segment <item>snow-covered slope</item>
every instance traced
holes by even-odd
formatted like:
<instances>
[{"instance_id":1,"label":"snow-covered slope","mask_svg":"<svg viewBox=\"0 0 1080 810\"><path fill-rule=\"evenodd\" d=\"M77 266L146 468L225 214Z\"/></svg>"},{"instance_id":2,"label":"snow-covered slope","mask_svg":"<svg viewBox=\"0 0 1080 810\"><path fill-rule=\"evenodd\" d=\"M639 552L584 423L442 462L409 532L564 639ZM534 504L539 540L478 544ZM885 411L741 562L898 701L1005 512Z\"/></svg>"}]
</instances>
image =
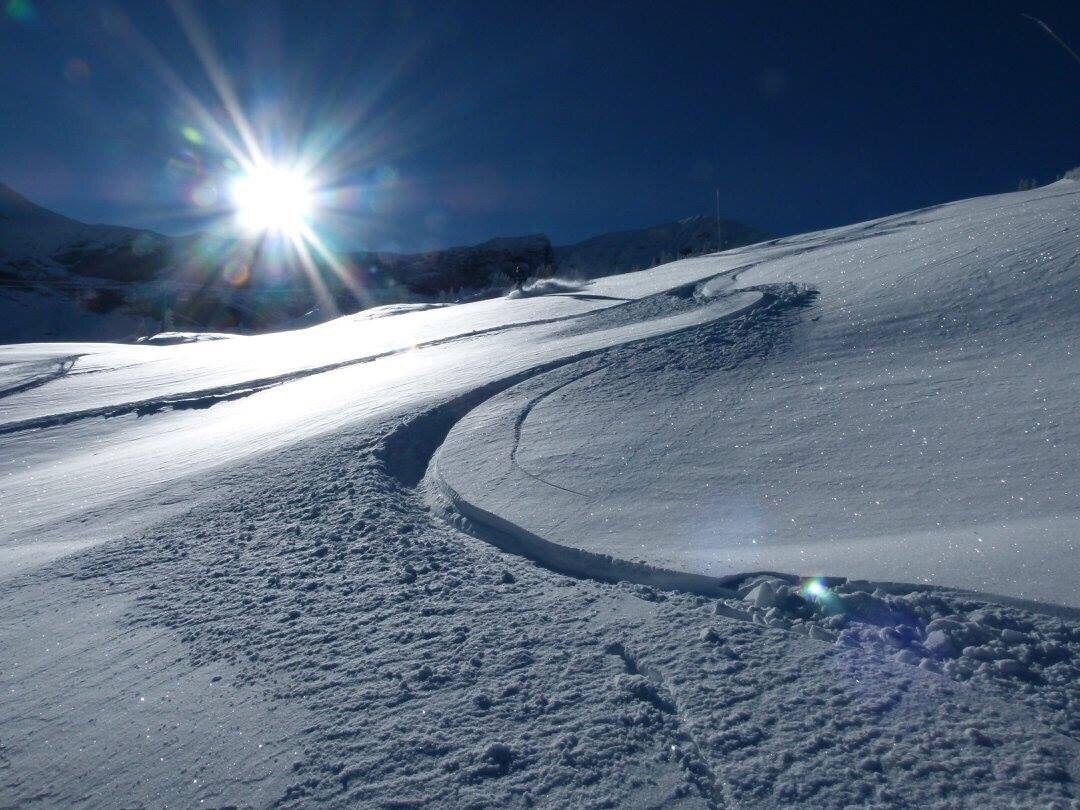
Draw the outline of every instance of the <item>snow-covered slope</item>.
<instances>
[{"instance_id":1,"label":"snow-covered slope","mask_svg":"<svg viewBox=\"0 0 1080 810\"><path fill-rule=\"evenodd\" d=\"M89 253L95 250L108 250L129 244L142 237L145 241L161 237L146 231L106 225L88 225L55 213L35 204L8 187L0 183L0 260L11 261L25 257L44 258L75 251L81 248ZM95 275L96 268L79 266L76 262L73 272L77 275ZM139 268L133 267L130 274L125 280L139 280Z\"/></svg>"},{"instance_id":2,"label":"snow-covered slope","mask_svg":"<svg viewBox=\"0 0 1080 810\"><path fill-rule=\"evenodd\" d=\"M440 454L440 473L463 499L547 539L578 548L708 575L763 569L954 585L1080 606L1075 584L1080 518L1080 425L1075 417L1078 372L1080 188L1065 180L1040 191L942 206L845 229L786 240L748 252L738 266L705 286L715 292L794 283L812 294L786 303L782 298L742 322L647 351L630 351L561 376L530 381L485 404L456 427Z\"/></svg>"},{"instance_id":3,"label":"snow-covered slope","mask_svg":"<svg viewBox=\"0 0 1080 810\"><path fill-rule=\"evenodd\" d=\"M970 201L593 282L584 291L408 312L387 320L355 316L297 332L179 346L31 345L0 350L11 379L0 405L0 428L8 443L68 447L74 435L108 433L114 452L126 453L119 415L185 411L217 461L230 457L217 442L264 449L328 419L321 431L387 403L386 390L410 402L418 392L456 392L577 357L583 352L714 319L750 294L767 302L742 318L660 344L636 347L557 374L536 376L488 402L456 427L439 457L449 487L532 532L563 544L714 576L761 568L949 584L1077 604L1069 572L1080 505L1076 491L1073 342L1080 329L1075 298L1077 186L1064 181L1039 191ZM5 500L18 500L20 480L45 481L10 452L5 457L22 468L4 479ZM40 508L40 519L55 519L52 499L71 500L59 479ZM158 440L151 424L138 420L131 427L148 447ZM264 397L295 400L304 389L303 404L263 406ZM187 472L200 440L185 436ZM171 454L153 453L161 477ZM341 397L355 378L363 394Z\"/></svg>"},{"instance_id":4,"label":"snow-covered slope","mask_svg":"<svg viewBox=\"0 0 1080 810\"><path fill-rule=\"evenodd\" d=\"M168 345L44 343L0 347L0 724L0 805L626 807L1070 806L1080 798L1080 605L1075 595L1076 363L1080 183L1064 181L1042 189L957 203L532 294L452 306L366 312L295 332Z\"/></svg>"}]
</instances>

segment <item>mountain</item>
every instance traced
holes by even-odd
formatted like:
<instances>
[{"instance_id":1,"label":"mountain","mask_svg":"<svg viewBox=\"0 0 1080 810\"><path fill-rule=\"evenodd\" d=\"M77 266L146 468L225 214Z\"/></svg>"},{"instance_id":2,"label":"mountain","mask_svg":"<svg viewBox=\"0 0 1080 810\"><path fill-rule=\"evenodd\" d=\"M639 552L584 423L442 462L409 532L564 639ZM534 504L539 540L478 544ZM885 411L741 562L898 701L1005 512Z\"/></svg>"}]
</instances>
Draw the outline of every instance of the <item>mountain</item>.
<instances>
[{"instance_id":1,"label":"mountain","mask_svg":"<svg viewBox=\"0 0 1080 810\"><path fill-rule=\"evenodd\" d=\"M259 252L264 248L214 231L183 237L168 237L146 230L82 223L40 207L6 186L0 185L0 343L52 340L129 340L163 330L258 332L312 323L380 304L407 302L508 283L519 268L531 276L549 274L555 264L550 243L543 235L493 239L485 243L417 254L357 253L343 258L344 278L319 261L320 292L304 273L250 272L260 260L268 269L276 262Z\"/></svg>"},{"instance_id":2,"label":"mountain","mask_svg":"<svg viewBox=\"0 0 1080 810\"><path fill-rule=\"evenodd\" d=\"M573 244L555 248L556 263L561 274L591 278L643 269L690 256L695 256L717 251L717 219L711 216L699 215L641 229L607 233ZM762 231L735 221L722 219L719 223L720 249L728 249L767 240L773 237Z\"/></svg>"},{"instance_id":3,"label":"mountain","mask_svg":"<svg viewBox=\"0 0 1080 810\"><path fill-rule=\"evenodd\" d=\"M116 280L135 281L151 278L161 263L134 261L153 253L153 249L166 242L166 238L151 232L115 226L85 224L55 213L35 204L8 187L0 183L0 258L10 263L22 259L29 260L51 258L77 276L106 278Z\"/></svg>"},{"instance_id":4,"label":"mountain","mask_svg":"<svg viewBox=\"0 0 1080 810\"><path fill-rule=\"evenodd\" d=\"M660 263L716 250L716 221L709 217L696 217L639 230L608 233L574 245L554 247L544 234L498 238L479 244L413 254L363 252L346 255L336 271L316 258L319 283L314 285L306 272L276 273L277 261L263 245L213 231L173 238L146 230L82 223L40 207L6 186L0 185L0 343L52 340L125 341L167 330L255 333L314 323L374 306L501 294L518 276L545 277L554 274L593 277L653 266ZM767 239L766 234L735 222L721 221L724 248Z\"/></svg>"},{"instance_id":5,"label":"mountain","mask_svg":"<svg viewBox=\"0 0 1080 810\"><path fill-rule=\"evenodd\" d=\"M535 235L496 238L474 246L456 247L416 254L360 253L352 255L350 264L370 282L389 276L413 294L435 296L445 293L510 284L516 273L523 272L528 276L549 275L556 271L553 247L545 235Z\"/></svg>"},{"instance_id":6,"label":"mountain","mask_svg":"<svg viewBox=\"0 0 1080 810\"><path fill-rule=\"evenodd\" d=\"M146 316L134 308L125 308L132 286L150 284L169 267L172 240L152 232L113 226L85 224L55 213L34 204L4 185L0 189L0 342L76 338L117 339L138 331Z\"/></svg>"}]
</instances>

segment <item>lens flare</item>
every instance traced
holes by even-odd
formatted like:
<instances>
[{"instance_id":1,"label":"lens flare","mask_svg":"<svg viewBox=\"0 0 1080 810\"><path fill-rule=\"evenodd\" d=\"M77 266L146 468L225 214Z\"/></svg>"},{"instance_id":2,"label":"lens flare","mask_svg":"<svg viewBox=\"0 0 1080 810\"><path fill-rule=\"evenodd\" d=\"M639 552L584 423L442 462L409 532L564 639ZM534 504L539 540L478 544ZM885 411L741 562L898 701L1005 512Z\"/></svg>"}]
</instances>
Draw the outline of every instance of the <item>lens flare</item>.
<instances>
[{"instance_id":1,"label":"lens flare","mask_svg":"<svg viewBox=\"0 0 1080 810\"><path fill-rule=\"evenodd\" d=\"M251 278L250 266L247 262L235 259L226 264L223 271L223 276L228 284L234 287L242 287L248 284Z\"/></svg>"},{"instance_id":2,"label":"lens flare","mask_svg":"<svg viewBox=\"0 0 1080 810\"><path fill-rule=\"evenodd\" d=\"M296 170L272 165L256 166L234 181L231 190L239 224L247 231L253 233L274 232L292 236L302 233L306 228L314 208L313 190L310 181Z\"/></svg>"},{"instance_id":3,"label":"lens flare","mask_svg":"<svg viewBox=\"0 0 1080 810\"><path fill-rule=\"evenodd\" d=\"M802 594L806 597L817 600L821 600L830 594L830 589L819 579L811 579L804 582L801 587Z\"/></svg>"},{"instance_id":4,"label":"lens flare","mask_svg":"<svg viewBox=\"0 0 1080 810\"><path fill-rule=\"evenodd\" d=\"M191 200L200 208L206 209L211 207L218 201L218 189L211 183L203 183L193 188L191 192Z\"/></svg>"},{"instance_id":5,"label":"lens flare","mask_svg":"<svg viewBox=\"0 0 1080 810\"><path fill-rule=\"evenodd\" d=\"M72 58L66 62L63 70L63 74L66 80L72 84L81 84L89 80L91 73L89 65L85 60L78 58Z\"/></svg>"},{"instance_id":6,"label":"lens flare","mask_svg":"<svg viewBox=\"0 0 1080 810\"><path fill-rule=\"evenodd\" d=\"M379 131L368 132L364 138L350 141L370 107L365 97L341 109L327 108L323 115L298 128L293 122L307 118L307 101L253 91L249 97L240 93L215 47L209 30L191 3L170 3L181 31L196 56L214 98L204 100L182 74L138 30L121 11L105 10L101 15L104 27L141 55L175 97L178 106L174 118L178 152L166 160L164 179L181 191L187 204L178 217L194 216L208 225L195 240L199 260L184 268L193 290L205 289L214 274L236 289L234 312L253 313L261 306L279 306L293 294L304 295L295 279L305 281L318 310L330 319L344 307L372 299L347 254L339 254L334 235L355 232L354 217L362 213L369 227L376 212L368 197L398 194L402 181L392 166L376 172L375 145L381 143ZM0 9L17 18L32 13L32 0L0 0Z\"/></svg>"},{"instance_id":7,"label":"lens flare","mask_svg":"<svg viewBox=\"0 0 1080 810\"><path fill-rule=\"evenodd\" d=\"M8 0L6 7L6 12L9 17L16 22L29 23L35 22L37 17L35 8L29 0Z\"/></svg>"}]
</instances>

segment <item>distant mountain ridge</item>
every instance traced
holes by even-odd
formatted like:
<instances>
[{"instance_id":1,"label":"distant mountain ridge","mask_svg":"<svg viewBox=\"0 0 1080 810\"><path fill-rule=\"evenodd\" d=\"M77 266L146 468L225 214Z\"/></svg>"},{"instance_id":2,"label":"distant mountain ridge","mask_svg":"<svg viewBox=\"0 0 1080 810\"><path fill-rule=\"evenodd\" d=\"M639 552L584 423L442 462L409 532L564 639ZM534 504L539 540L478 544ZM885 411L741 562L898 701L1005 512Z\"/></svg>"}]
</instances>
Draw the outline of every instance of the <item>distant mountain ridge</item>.
<instances>
[{"instance_id":1,"label":"distant mountain ridge","mask_svg":"<svg viewBox=\"0 0 1080 810\"><path fill-rule=\"evenodd\" d=\"M54 257L57 263L79 275L95 275L94 268L88 261L103 254L116 253L120 248L131 247L133 254L143 256L165 243L168 238L149 231L118 226L86 224L56 213L37 205L8 187L0 183L0 262L32 261L46 256ZM106 260L100 265L107 277L118 276L119 270L111 264L124 261L124 257L117 255L112 261Z\"/></svg>"},{"instance_id":2,"label":"distant mountain ridge","mask_svg":"<svg viewBox=\"0 0 1080 810\"><path fill-rule=\"evenodd\" d=\"M579 274L590 278L644 269L686 257L741 246L771 239L772 235L735 221L722 219L718 222L714 216L698 215L641 229L605 233L574 244L555 248L555 257L560 273L575 275Z\"/></svg>"},{"instance_id":3,"label":"distant mountain ridge","mask_svg":"<svg viewBox=\"0 0 1080 810\"><path fill-rule=\"evenodd\" d=\"M555 247L545 234L494 238L483 243L415 254L364 252L344 256L345 277L322 266L317 286L301 271L284 276L234 270L226 256L239 254L233 239L210 233L171 237L140 229L83 223L43 208L0 183L0 343L67 340L128 341L163 330L259 332L304 325L381 304L417 302L496 294L510 285L515 276L546 277L555 274L589 278L625 272L717 250L716 218L700 216L640 229L607 233L570 245ZM721 220L721 247L728 248L770 238L768 234L736 222Z\"/></svg>"},{"instance_id":4,"label":"distant mountain ridge","mask_svg":"<svg viewBox=\"0 0 1080 810\"><path fill-rule=\"evenodd\" d=\"M542 234L511 237L498 237L476 245L455 247L415 254L405 254L378 252L353 253L350 257L352 264L366 274L390 275L413 294L433 295L488 286L504 278L509 279L522 268L529 276L550 275L555 271L556 263L554 252L548 237Z\"/></svg>"}]
</instances>

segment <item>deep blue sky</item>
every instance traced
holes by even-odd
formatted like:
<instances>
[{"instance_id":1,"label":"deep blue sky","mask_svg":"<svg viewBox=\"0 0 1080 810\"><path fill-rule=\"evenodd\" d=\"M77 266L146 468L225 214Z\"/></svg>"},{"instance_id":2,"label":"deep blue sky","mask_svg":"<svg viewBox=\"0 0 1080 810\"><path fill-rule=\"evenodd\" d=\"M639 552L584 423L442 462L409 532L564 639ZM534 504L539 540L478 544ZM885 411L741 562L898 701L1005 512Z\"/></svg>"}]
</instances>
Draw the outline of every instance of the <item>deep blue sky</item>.
<instances>
[{"instance_id":1,"label":"deep blue sky","mask_svg":"<svg viewBox=\"0 0 1080 810\"><path fill-rule=\"evenodd\" d=\"M588 2L584 3L422 2L388 4L338 1L194 3L247 114L288 153L288 143L340 133L323 181L354 188L338 239L369 247L411 249L477 241L496 235L545 231L559 244L611 229L637 227L711 210L717 185L724 215L782 234L851 222L941 201L1014 189L1023 177L1046 182L1080 162L1080 66L1020 11L1038 15L1080 51L1080 2L858 3ZM167 3L42 0L0 0L0 179L47 207L82 219L182 231L195 224L192 189L215 171L221 155L210 141L193 146L180 131L197 123L165 76L170 70L208 110L221 106L183 29Z\"/></svg>"}]
</instances>

